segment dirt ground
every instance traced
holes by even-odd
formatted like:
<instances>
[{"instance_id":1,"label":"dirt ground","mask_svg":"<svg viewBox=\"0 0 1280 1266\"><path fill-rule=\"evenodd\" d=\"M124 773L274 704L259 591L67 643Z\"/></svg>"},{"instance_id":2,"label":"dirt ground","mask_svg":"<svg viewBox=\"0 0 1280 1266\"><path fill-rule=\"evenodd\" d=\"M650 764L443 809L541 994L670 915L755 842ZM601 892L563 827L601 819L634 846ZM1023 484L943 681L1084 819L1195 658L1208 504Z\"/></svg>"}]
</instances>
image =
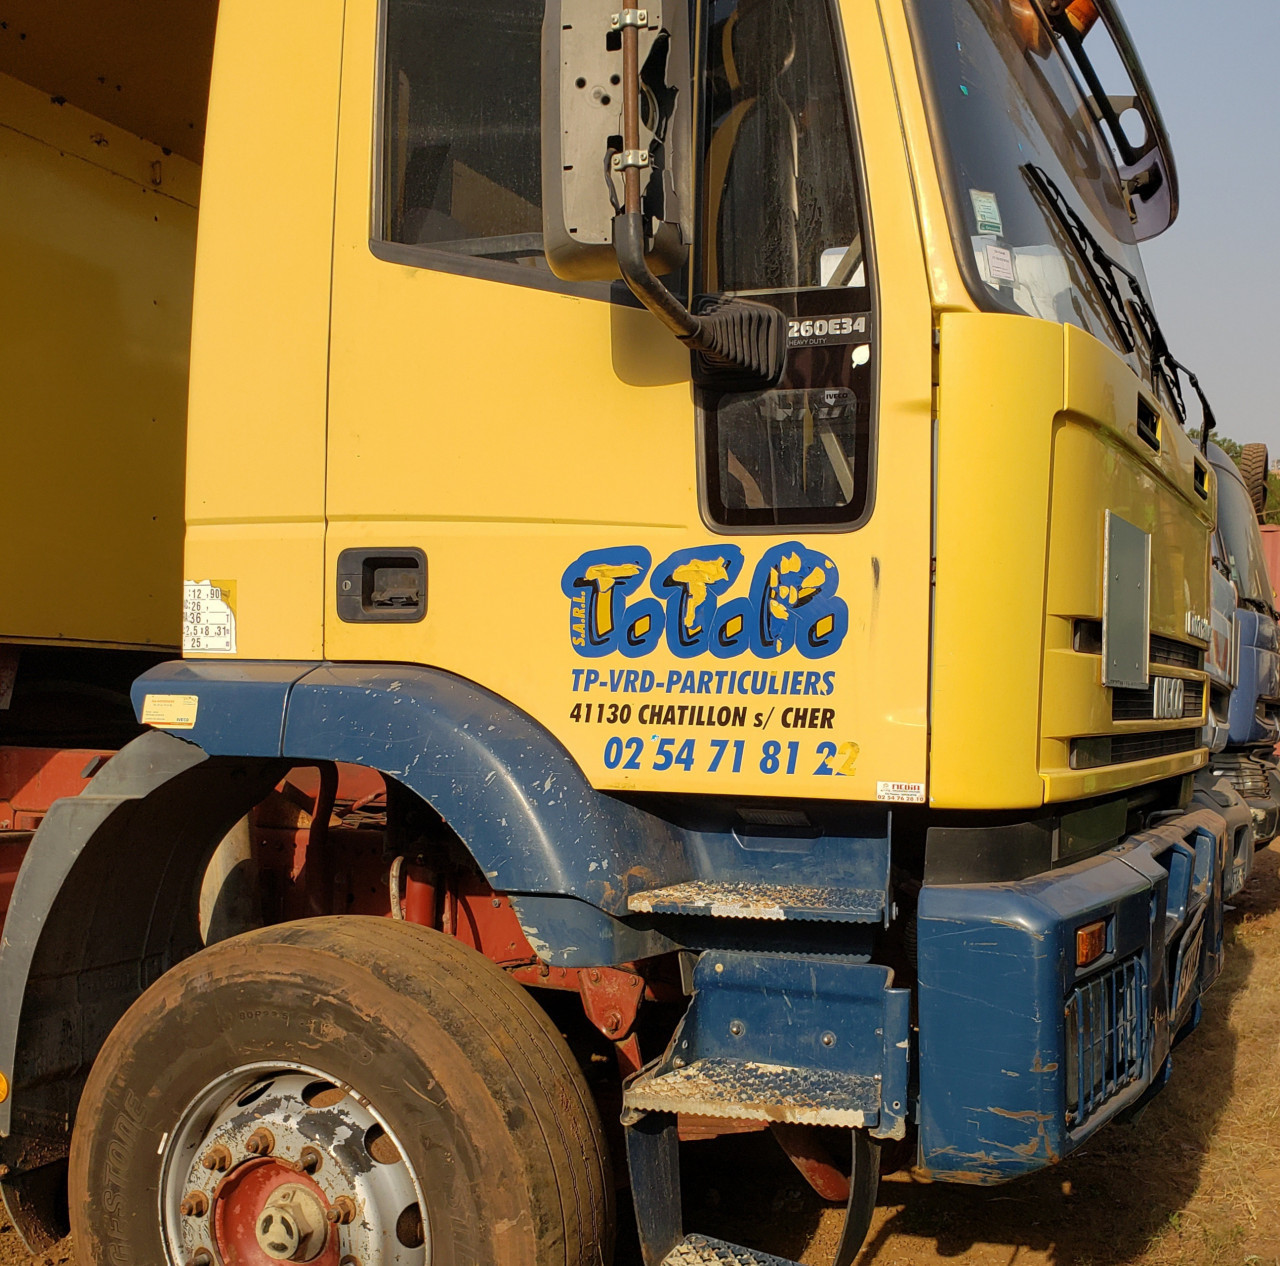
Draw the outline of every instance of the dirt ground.
<instances>
[{"instance_id":1,"label":"dirt ground","mask_svg":"<svg viewBox=\"0 0 1280 1266\"><path fill-rule=\"evenodd\" d=\"M1269 848L1258 854L1253 878L1231 914L1226 968L1206 999L1203 1024L1175 1053L1173 1080L1137 1124L1110 1127L1060 1166L1008 1187L977 1189L929 1183L904 1172L883 1181L873 1228L857 1266L934 1266L942 1262L998 1266L1280 1266L1280 853ZM758 1134L688 1144L685 1149L686 1226L817 1266L828 1266L839 1234L841 1213L814 1198L768 1135ZM0 1213L0 1266L76 1266L71 1244L32 1260ZM623 1244L620 1264L639 1259Z\"/></svg>"}]
</instances>

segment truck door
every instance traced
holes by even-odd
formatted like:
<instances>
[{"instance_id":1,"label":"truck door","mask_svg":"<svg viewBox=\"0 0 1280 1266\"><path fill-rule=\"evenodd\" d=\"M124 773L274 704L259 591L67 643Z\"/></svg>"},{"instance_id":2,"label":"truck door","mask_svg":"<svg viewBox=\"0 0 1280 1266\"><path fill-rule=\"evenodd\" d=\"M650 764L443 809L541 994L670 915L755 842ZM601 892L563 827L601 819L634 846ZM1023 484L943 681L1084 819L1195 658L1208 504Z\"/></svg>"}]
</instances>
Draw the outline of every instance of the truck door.
<instances>
[{"instance_id":1,"label":"truck door","mask_svg":"<svg viewBox=\"0 0 1280 1266\"><path fill-rule=\"evenodd\" d=\"M348 4L338 163L328 439L325 655L330 659L430 664L456 672L515 702L556 734L600 788L920 801L926 796L928 626L930 595L931 311L888 63L874 5L867 0L714 0L691 14L703 63L695 70L700 234L686 265L689 290L747 293L784 309L790 334L786 374L770 391L721 391L691 383L690 354L617 283L558 281L542 256L539 1L385 0ZM587 85L605 109L614 84Z\"/></svg>"}]
</instances>

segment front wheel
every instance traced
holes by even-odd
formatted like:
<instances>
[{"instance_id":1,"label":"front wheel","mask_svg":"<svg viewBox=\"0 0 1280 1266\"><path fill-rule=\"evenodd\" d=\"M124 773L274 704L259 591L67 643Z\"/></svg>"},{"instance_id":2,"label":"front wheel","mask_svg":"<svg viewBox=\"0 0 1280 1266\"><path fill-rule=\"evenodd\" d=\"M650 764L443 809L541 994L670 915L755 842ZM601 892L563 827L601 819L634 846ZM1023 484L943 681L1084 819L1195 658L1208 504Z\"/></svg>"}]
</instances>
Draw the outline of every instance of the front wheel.
<instances>
[{"instance_id":1,"label":"front wheel","mask_svg":"<svg viewBox=\"0 0 1280 1266\"><path fill-rule=\"evenodd\" d=\"M176 1266L262 1266L279 1260L335 1266L597 1266L611 1257L612 1183L599 1119L582 1077L560 1035L524 991L480 955L437 933L405 923L345 916L265 928L221 943L183 962L146 991L116 1026L95 1063L78 1110L69 1175L72 1222L81 1262L168 1262Z\"/></svg>"}]
</instances>

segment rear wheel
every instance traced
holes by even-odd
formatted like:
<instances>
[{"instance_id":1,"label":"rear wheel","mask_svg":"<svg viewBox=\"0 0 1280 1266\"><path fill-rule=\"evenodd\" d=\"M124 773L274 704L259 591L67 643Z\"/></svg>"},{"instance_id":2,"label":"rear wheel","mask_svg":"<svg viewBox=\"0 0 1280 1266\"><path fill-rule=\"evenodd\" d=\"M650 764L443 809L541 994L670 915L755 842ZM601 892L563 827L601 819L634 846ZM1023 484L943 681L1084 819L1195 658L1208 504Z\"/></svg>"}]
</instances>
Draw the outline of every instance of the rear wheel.
<instances>
[{"instance_id":1,"label":"rear wheel","mask_svg":"<svg viewBox=\"0 0 1280 1266\"><path fill-rule=\"evenodd\" d=\"M351 917L308 920L249 933L208 948L165 975L125 1014L102 1049L80 1103L69 1168L72 1222L81 1261L263 1266L274 1261L312 1262L317 1266L598 1266L612 1256L612 1185L599 1118L568 1048L540 1009L493 964L448 938L415 925Z\"/></svg>"},{"instance_id":2,"label":"rear wheel","mask_svg":"<svg viewBox=\"0 0 1280 1266\"><path fill-rule=\"evenodd\" d=\"M1261 516L1265 511L1267 499L1268 450L1266 445L1261 443L1252 443L1243 446L1239 466L1243 481L1251 499L1255 512Z\"/></svg>"}]
</instances>

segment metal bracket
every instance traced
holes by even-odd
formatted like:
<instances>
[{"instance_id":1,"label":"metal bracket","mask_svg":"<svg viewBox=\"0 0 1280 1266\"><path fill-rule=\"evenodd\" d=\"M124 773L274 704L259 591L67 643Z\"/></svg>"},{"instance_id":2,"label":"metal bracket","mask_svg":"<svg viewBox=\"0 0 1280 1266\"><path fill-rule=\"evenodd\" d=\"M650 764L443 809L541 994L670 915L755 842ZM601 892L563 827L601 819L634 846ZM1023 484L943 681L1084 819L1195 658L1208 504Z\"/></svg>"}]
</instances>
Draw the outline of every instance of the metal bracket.
<instances>
[{"instance_id":1,"label":"metal bracket","mask_svg":"<svg viewBox=\"0 0 1280 1266\"><path fill-rule=\"evenodd\" d=\"M611 158L611 170L616 171L622 171L629 168L646 169L651 166L649 150L626 150L619 152L615 152Z\"/></svg>"},{"instance_id":2,"label":"metal bracket","mask_svg":"<svg viewBox=\"0 0 1280 1266\"><path fill-rule=\"evenodd\" d=\"M612 30L619 30L625 27L632 26L639 29L656 28L660 25L661 15L657 9L627 8L611 15L610 26Z\"/></svg>"}]
</instances>

